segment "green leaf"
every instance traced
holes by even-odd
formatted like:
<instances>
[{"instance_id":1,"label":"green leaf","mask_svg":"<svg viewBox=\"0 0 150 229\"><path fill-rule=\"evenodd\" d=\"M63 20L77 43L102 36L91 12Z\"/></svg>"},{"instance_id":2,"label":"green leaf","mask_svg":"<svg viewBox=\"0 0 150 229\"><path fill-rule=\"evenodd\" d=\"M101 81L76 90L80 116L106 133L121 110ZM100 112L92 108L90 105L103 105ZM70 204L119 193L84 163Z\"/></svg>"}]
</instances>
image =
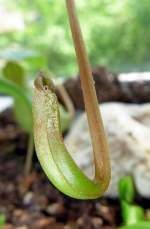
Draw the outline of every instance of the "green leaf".
<instances>
[{"instance_id":1,"label":"green leaf","mask_svg":"<svg viewBox=\"0 0 150 229\"><path fill-rule=\"evenodd\" d=\"M2 70L3 75L6 79L10 80L18 85L22 87L25 87L25 74L24 70L20 64L18 62L14 61L8 61Z\"/></svg>"},{"instance_id":2,"label":"green leaf","mask_svg":"<svg viewBox=\"0 0 150 229\"><path fill-rule=\"evenodd\" d=\"M119 187L119 193L121 205L121 211L122 209L121 215L122 213L123 224L128 225L132 225L142 221L144 221L144 210L142 207L134 205L132 205L134 200L135 193L134 191L134 187L132 177L128 176L124 177L122 177L119 182L118 189Z\"/></svg>"},{"instance_id":3,"label":"green leaf","mask_svg":"<svg viewBox=\"0 0 150 229\"><path fill-rule=\"evenodd\" d=\"M24 91L17 85L12 82L5 79L0 78L0 92L3 93L4 93L13 97L16 104L15 105L15 112L18 123L22 126L21 127L25 129L26 131L31 133L32 131L32 110L31 103L30 99L29 99Z\"/></svg>"},{"instance_id":4,"label":"green leaf","mask_svg":"<svg viewBox=\"0 0 150 229\"><path fill-rule=\"evenodd\" d=\"M121 202L122 213L123 223L126 225L131 225L137 223L141 221L144 221L144 209L142 207L133 205L132 206L127 203L124 201Z\"/></svg>"},{"instance_id":5,"label":"green leaf","mask_svg":"<svg viewBox=\"0 0 150 229\"><path fill-rule=\"evenodd\" d=\"M117 228L120 229L150 229L150 223L148 222L142 222L128 226L124 226Z\"/></svg>"},{"instance_id":6,"label":"green leaf","mask_svg":"<svg viewBox=\"0 0 150 229\"><path fill-rule=\"evenodd\" d=\"M0 214L0 229L3 229L4 223L5 225L6 217L4 214Z\"/></svg>"},{"instance_id":7,"label":"green leaf","mask_svg":"<svg viewBox=\"0 0 150 229\"><path fill-rule=\"evenodd\" d=\"M122 177L119 182L118 191L119 189L119 194L121 201L123 200L127 202L128 203L132 203L134 199L135 194L134 191L134 187L132 177L128 176L124 177Z\"/></svg>"}]
</instances>

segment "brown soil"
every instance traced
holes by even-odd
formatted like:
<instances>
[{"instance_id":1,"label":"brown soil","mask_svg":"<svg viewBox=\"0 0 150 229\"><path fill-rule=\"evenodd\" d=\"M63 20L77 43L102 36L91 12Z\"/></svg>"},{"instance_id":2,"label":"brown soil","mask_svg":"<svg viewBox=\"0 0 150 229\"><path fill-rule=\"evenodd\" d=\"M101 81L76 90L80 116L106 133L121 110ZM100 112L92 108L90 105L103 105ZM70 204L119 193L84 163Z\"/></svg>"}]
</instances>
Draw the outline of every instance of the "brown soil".
<instances>
[{"instance_id":1,"label":"brown soil","mask_svg":"<svg viewBox=\"0 0 150 229\"><path fill-rule=\"evenodd\" d=\"M91 201L83 201L77 200L67 197L54 188L46 177L44 173L43 173L35 155L33 167L31 175L25 178L23 172L25 157L27 138L26 134L15 124L11 110L0 115L0 188L0 213L4 213L6 216L6 223L3 229L49 229L47 228L56 229L78 229L76 228L96 229L100 228L105 229L109 229L116 228L120 220L119 211L119 205L117 200L110 200L103 198Z\"/></svg>"},{"instance_id":2,"label":"brown soil","mask_svg":"<svg viewBox=\"0 0 150 229\"><path fill-rule=\"evenodd\" d=\"M6 214L6 223L3 229L79 229L112 229L117 227L121 222L119 201L117 200L102 198L90 201L83 201L77 200L67 197L54 188L46 177L44 173L43 173L35 155L34 156L34 161L31 175L25 178L23 174L27 141L27 135L18 127L14 121L13 115L11 110L9 110L0 115L0 213ZM143 201L138 203L143 204ZM144 202L148 204L148 201Z\"/></svg>"},{"instance_id":3,"label":"brown soil","mask_svg":"<svg viewBox=\"0 0 150 229\"><path fill-rule=\"evenodd\" d=\"M56 228L60 229L63 228L67 229L82 228L92 229L101 228L110 229L115 228L119 221L119 206L117 201L107 200L102 198L98 200L92 201L85 201L75 200L71 198L65 196L55 189L50 183L41 170L38 164L34 164L34 168L32 174L24 179L22 172L23 168L24 158L22 157L12 156L9 158L1 158L0 169L0 212L5 214L7 218L7 223L3 229L25 228L36 229L46 229L50 228L54 229Z\"/></svg>"}]
</instances>

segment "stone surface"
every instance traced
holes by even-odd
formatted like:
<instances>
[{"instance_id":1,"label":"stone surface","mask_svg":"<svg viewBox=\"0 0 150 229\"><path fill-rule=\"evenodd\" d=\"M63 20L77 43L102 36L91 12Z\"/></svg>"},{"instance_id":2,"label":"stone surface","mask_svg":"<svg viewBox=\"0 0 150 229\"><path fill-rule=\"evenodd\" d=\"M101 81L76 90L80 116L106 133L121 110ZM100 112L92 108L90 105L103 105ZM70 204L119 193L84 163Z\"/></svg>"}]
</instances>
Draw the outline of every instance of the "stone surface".
<instances>
[{"instance_id":1,"label":"stone surface","mask_svg":"<svg viewBox=\"0 0 150 229\"><path fill-rule=\"evenodd\" d=\"M0 96L0 112L2 112L8 108L12 106L13 102L13 100L9 97Z\"/></svg>"},{"instance_id":2,"label":"stone surface","mask_svg":"<svg viewBox=\"0 0 150 229\"><path fill-rule=\"evenodd\" d=\"M138 191L142 196L146 197L150 197L150 103L145 104L141 105L132 105L120 103L106 103L101 105L102 116L104 121L104 124L108 138L110 152L112 171L112 178L110 186L108 191L106 194L112 197L117 196L117 186L119 178L124 175L131 175L134 177L136 186ZM71 129L65 140L68 149L74 159L78 165L84 172L84 173L90 177L94 177L94 169L92 153L92 148L90 139L88 129L87 121L85 113L81 113L78 117L73 124Z\"/></svg>"}]
</instances>

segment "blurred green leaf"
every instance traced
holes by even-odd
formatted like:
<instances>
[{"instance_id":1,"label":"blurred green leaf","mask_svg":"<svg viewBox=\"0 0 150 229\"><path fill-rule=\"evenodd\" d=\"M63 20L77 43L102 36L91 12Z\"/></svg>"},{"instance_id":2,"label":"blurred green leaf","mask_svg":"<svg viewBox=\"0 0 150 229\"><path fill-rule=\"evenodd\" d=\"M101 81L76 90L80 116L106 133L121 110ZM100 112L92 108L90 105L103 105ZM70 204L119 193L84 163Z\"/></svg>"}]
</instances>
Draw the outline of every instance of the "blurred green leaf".
<instances>
[{"instance_id":1,"label":"blurred green leaf","mask_svg":"<svg viewBox=\"0 0 150 229\"><path fill-rule=\"evenodd\" d=\"M131 176L127 176L125 177L121 177L119 183L119 194L121 202L122 200L128 203L132 203L133 202L135 193L134 188L133 181Z\"/></svg>"},{"instance_id":2,"label":"blurred green leaf","mask_svg":"<svg viewBox=\"0 0 150 229\"><path fill-rule=\"evenodd\" d=\"M27 132L32 133L32 113L31 102L30 100L22 88L21 88L16 84L12 82L2 78L0 78L0 92L11 96L14 98L15 104L14 110L16 115L16 118L18 122Z\"/></svg>"},{"instance_id":3,"label":"blurred green leaf","mask_svg":"<svg viewBox=\"0 0 150 229\"><path fill-rule=\"evenodd\" d=\"M3 229L6 219L6 216L4 214L0 214L0 229Z\"/></svg>"},{"instance_id":4,"label":"blurred green leaf","mask_svg":"<svg viewBox=\"0 0 150 229\"><path fill-rule=\"evenodd\" d=\"M132 225L142 221L144 221L144 209L142 207L133 205L130 205L124 201L122 201L121 204L122 211L122 215L123 221L125 225Z\"/></svg>"},{"instance_id":5,"label":"blurred green leaf","mask_svg":"<svg viewBox=\"0 0 150 229\"><path fill-rule=\"evenodd\" d=\"M8 61L2 70L2 73L5 78L15 83L23 88L25 87L25 73L23 68L18 62L14 61Z\"/></svg>"},{"instance_id":6,"label":"blurred green leaf","mask_svg":"<svg viewBox=\"0 0 150 229\"><path fill-rule=\"evenodd\" d=\"M128 226L119 227L118 229L150 229L150 223L146 222L142 222Z\"/></svg>"},{"instance_id":7,"label":"blurred green leaf","mask_svg":"<svg viewBox=\"0 0 150 229\"><path fill-rule=\"evenodd\" d=\"M124 226L117 229L147 229L149 226L150 228L150 223L144 222L145 217L144 214L144 210L142 207L135 205L134 204L134 199L135 193L134 188L133 181L132 177L128 176L124 177L121 177L119 182L118 184L119 196L120 198L121 212L123 223Z\"/></svg>"},{"instance_id":8,"label":"blurred green leaf","mask_svg":"<svg viewBox=\"0 0 150 229\"><path fill-rule=\"evenodd\" d=\"M31 129L33 128L32 125L32 117L31 114L32 116L31 100L30 102L28 98L25 99L28 99L28 105L24 103L23 104L23 100L22 103L20 98L15 98L14 103L14 108L15 116L17 121L23 129L30 133L34 130ZM24 96L26 96L25 93Z\"/></svg>"}]
</instances>

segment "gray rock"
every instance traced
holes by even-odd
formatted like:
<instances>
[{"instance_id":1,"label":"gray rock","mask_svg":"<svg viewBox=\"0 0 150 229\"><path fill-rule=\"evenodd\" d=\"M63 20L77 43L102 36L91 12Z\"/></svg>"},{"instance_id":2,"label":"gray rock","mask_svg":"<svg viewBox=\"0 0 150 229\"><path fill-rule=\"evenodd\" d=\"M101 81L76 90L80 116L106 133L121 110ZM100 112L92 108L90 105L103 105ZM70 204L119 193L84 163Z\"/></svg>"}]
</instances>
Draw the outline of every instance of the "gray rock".
<instances>
[{"instance_id":1,"label":"gray rock","mask_svg":"<svg viewBox=\"0 0 150 229\"><path fill-rule=\"evenodd\" d=\"M118 182L120 177L126 175L131 175L134 177L136 186L138 191L142 196L146 197L150 197L150 104L136 105L132 105L120 103L107 103L101 105L101 110L105 128L107 133L110 152L112 171L112 179L108 190L106 195L113 197L117 197L117 188ZM85 113L81 113L75 121L70 131L65 140L68 149L75 161L85 174L91 178L93 178L94 174L94 168L92 150L91 141L89 135L88 126L86 117Z\"/></svg>"}]
</instances>

